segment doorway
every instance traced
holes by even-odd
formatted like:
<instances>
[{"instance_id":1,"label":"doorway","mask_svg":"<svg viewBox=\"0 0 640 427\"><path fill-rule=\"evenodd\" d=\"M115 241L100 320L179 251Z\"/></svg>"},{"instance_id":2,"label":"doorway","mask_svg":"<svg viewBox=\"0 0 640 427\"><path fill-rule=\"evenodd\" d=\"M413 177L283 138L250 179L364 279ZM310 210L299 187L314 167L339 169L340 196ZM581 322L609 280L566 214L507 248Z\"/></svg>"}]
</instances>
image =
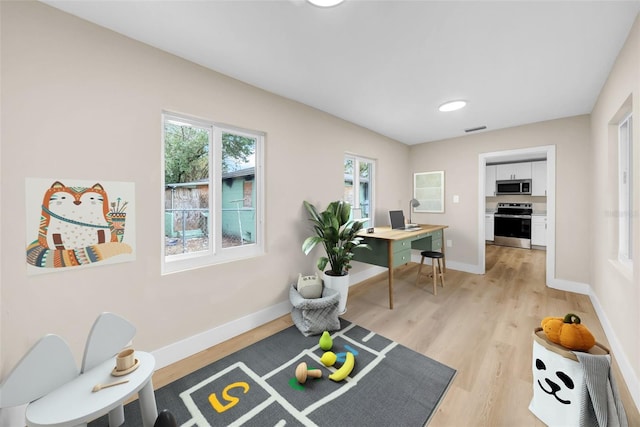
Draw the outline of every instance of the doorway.
<instances>
[{"instance_id":1,"label":"doorway","mask_svg":"<svg viewBox=\"0 0 640 427\"><path fill-rule=\"evenodd\" d=\"M486 167L488 163L513 162L544 158L547 162L546 176L547 182L547 188L546 209L547 213L546 256L546 284L548 285L553 281L555 274L555 185L556 150L555 145L549 145L522 149L499 151L479 154L478 171L478 252L479 256L478 263L478 269L482 275L486 272L485 222L486 202Z\"/></svg>"}]
</instances>

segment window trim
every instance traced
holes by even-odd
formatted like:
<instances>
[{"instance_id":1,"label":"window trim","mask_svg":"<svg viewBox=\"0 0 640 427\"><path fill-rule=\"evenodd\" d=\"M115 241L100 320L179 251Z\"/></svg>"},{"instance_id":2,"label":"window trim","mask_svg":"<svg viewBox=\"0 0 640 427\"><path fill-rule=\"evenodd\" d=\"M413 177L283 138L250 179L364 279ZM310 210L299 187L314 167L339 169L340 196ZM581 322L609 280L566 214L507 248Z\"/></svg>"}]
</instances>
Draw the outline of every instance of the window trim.
<instances>
[{"instance_id":1,"label":"window trim","mask_svg":"<svg viewBox=\"0 0 640 427\"><path fill-rule=\"evenodd\" d=\"M170 120L209 129L211 137L209 155L210 172L209 181L209 211L216 213L208 217L208 227L216 233L209 237L209 246L207 250L196 252L173 255L168 258L165 254L165 241L161 238L161 275L170 274L230 262L262 256L265 252L264 225L265 206L264 199L264 158L265 132L250 130L168 111L163 111L161 115L161 213L161 236L165 236L165 184L164 180L165 172L165 121ZM222 157L222 133L232 133L249 137L256 140L255 158L255 173L254 188L256 192L255 203L255 214L256 228L255 243L246 245L222 248L222 242L220 238L222 227L222 218L219 210L222 205L222 169L218 164Z\"/></svg>"},{"instance_id":2,"label":"window trim","mask_svg":"<svg viewBox=\"0 0 640 427\"><path fill-rule=\"evenodd\" d=\"M343 155L343 175L344 173L344 164L347 159L350 158L354 160L353 184L354 190L354 206L360 206L359 185L360 178L359 173L359 166L360 162L370 163L371 167L369 179L369 184L370 188L369 195L369 217L359 218L358 219L365 221L365 225L369 226L373 226L375 219L375 183L376 159L347 152ZM353 216L353 206L352 208L352 218Z\"/></svg>"},{"instance_id":3,"label":"window trim","mask_svg":"<svg viewBox=\"0 0 640 427\"><path fill-rule=\"evenodd\" d=\"M633 154L632 127L633 125L632 112L624 115L617 125L618 146L618 241L617 258L621 265L628 269L633 269L633 226L631 213L633 208ZM623 128L626 124L626 134L624 133Z\"/></svg>"}]
</instances>

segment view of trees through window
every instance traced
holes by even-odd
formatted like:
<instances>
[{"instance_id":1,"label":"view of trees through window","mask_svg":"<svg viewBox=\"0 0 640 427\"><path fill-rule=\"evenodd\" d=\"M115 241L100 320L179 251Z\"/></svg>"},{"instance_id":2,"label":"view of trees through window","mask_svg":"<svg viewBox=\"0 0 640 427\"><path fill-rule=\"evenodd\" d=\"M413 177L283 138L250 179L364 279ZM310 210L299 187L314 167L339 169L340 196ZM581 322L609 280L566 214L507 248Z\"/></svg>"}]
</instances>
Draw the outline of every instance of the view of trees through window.
<instances>
[{"instance_id":1,"label":"view of trees through window","mask_svg":"<svg viewBox=\"0 0 640 427\"><path fill-rule=\"evenodd\" d=\"M165 168L164 173L165 203L165 256L205 251L212 252L217 247L226 248L254 243L256 234L255 193L255 169L256 137L219 128L205 123L200 124L169 118L164 123ZM211 198L215 197L217 187L220 192L220 205L215 212L211 212ZM220 244L214 244L218 239Z\"/></svg>"},{"instance_id":2,"label":"view of trees through window","mask_svg":"<svg viewBox=\"0 0 640 427\"><path fill-rule=\"evenodd\" d=\"M353 206L352 214L356 219L365 218L369 220L365 224L373 224L372 200L373 176L374 163L373 160L350 155L346 155L344 159L344 200L348 202Z\"/></svg>"}]
</instances>

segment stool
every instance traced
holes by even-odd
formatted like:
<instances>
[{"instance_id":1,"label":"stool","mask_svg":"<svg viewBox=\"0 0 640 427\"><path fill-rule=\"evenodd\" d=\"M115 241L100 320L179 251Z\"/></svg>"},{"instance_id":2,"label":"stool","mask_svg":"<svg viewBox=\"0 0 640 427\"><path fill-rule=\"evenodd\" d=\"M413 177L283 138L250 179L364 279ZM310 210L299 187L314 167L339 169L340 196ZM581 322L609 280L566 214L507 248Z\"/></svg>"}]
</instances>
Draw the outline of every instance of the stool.
<instances>
[{"instance_id":1,"label":"stool","mask_svg":"<svg viewBox=\"0 0 640 427\"><path fill-rule=\"evenodd\" d=\"M416 281L416 285L417 285L421 274L428 275L428 273L421 273L421 272L425 257L431 258L432 262L433 287L433 291L434 295L437 295L436 284L437 286L437 278L440 277L441 286L444 287L444 277L443 273L444 265L444 255L442 252L428 251L422 251L421 254L421 260L418 272Z\"/></svg>"}]
</instances>

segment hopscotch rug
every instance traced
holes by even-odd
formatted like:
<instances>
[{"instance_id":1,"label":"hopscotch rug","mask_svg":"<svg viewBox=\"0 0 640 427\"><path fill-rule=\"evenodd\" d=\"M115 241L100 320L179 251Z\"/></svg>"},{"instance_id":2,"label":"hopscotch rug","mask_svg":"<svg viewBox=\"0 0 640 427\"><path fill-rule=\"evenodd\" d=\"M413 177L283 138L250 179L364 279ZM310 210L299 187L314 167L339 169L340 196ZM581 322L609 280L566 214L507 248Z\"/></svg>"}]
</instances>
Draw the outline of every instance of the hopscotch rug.
<instances>
[{"instance_id":1,"label":"hopscotch rug","mask_svg":"<svg viewBox=\"0 0 640 427\"><path fill-rule=\"evenodd\" d=\"M319 336L304 337L294 325L156 390L158 410L169 409L181 426L404 426L423 426L428 423L456 374L456 370L359 326L341 319L341 329L332 333L333 345L332 350L338 357L334 367L327 368L319 361L324 352L319 346ZM345 381L335 382L327 377L345 361L346 351L355 354L355 367ZM309 369L316 368L323 371L322 379L309 378L302 386L295 377L296 366L305 361ZM125 405L125 426L141 426L138 401ZM105 416L89 424L90 427L101 427L109 424Z\"/></svg>"}]
</instances>

